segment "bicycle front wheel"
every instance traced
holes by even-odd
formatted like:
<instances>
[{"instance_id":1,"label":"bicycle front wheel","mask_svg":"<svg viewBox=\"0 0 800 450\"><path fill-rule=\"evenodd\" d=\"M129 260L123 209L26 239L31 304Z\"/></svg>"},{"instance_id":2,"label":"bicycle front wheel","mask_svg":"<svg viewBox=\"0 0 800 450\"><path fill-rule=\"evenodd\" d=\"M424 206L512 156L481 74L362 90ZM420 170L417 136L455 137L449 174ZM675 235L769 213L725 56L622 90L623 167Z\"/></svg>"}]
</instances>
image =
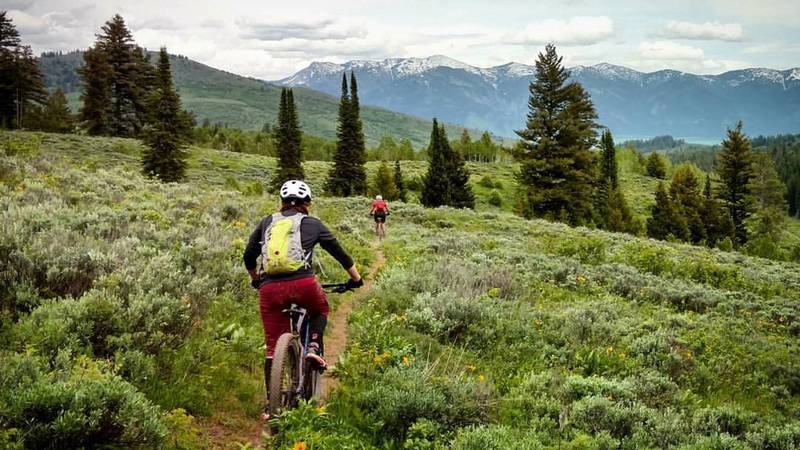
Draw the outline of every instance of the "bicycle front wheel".
<instances>
[{"instance_id":1,"label":"bicycle front wheel","mask_svg":"<svg viewBox=\"0 0 800 450\"><path fill-rule=\"evenodd\" d=\"M298 399L300 371L299 373L301 353L298 339L290 333L285 333L279 337L274 351L273 362L270 377L269 408L272 415L278 414L281 410L295 407Z\"/></svg>"}]
</instances>

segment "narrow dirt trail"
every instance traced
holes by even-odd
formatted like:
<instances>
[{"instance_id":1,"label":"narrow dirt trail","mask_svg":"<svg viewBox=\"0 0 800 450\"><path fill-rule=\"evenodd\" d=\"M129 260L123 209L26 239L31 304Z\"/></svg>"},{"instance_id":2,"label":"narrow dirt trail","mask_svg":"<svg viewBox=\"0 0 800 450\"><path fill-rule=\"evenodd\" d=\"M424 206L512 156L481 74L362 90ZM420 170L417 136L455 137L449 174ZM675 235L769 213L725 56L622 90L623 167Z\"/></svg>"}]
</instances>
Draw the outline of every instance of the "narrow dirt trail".
<instances>
[{"instance_id":1,"label":"narrow dirt trail","mask_svg":"<svg viewBox=\"0 0 800 450\"><path fill-rule=\"evenodd\" d=\"M375 259L369 268L368 273L364 278L365 282L364 286L353 294L346 297L329 318L328 325L330 333L325 339L325 358L329 365L336 363L340 354L345 351L348 337L347 322L349 316L352 311L354 303L368 295L371 290L375 275L385 265L385 255L380 247L374 246ZM323 377L321 401L325 401L336 386L336 380L330 375L331 371L326 371Z\"/></svg>"},{"instance_id":2,"label":"narrow dirt trail","mask_svg":"<svg viewBox=\"0 0 800 450\"><path fill-rule=\"evenodd\" d=\"M348 338L347 321L355 303L368 295L372 288L375 276L385 264L385 256L378 243L372 246L375 257L371 265L367 268L364 286L353 293L345 297L334 312L329 316L328 325L328 333L325 339L325 358L331 366L338 360L338 356L345 351ZM262 435L264 428L263 422L246 417L215 416L199 422L200 428L205 428L208 433L209 443L213 449L261 449L263 440ZM323 375L321 401L324 403L328 396L336 387L336 381L328 371Z\"/></svg>"}]
</instances>

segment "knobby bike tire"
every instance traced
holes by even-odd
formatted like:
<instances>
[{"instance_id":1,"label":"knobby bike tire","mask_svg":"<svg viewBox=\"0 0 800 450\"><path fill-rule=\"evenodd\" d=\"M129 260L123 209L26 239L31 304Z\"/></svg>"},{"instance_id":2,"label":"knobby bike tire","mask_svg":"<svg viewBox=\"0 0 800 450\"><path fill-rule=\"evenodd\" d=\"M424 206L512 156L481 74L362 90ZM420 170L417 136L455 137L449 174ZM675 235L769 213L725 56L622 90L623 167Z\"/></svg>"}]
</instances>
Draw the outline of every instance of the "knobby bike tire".
<instances>
[{"instance_id":1,"label":"knobby bike tire","mask_svg":"<svg viewBox=\"0 0 800 450\"><path fill-rule=\"evenodd\" d=\"M306 368L306 374L304 378L304 388L303 395L305 400L310 400L313 398L319 399L321 392L321 371L309 364L305 366Z\"/></svg>"},{"instance_id":2,"label":"knobby bike tire","mask_svg":"<svg viewBox=\"0 0 800 450\"><path fill-rule=\"evenodd\" d=\"M270 375L269 409L272 416L277 415L282 409L293 407L297 401L296 397L299 380L300 345L291 333L284 333L279 338L276 344L273 359L273 363Z\"/></svg>"}]
</instances>

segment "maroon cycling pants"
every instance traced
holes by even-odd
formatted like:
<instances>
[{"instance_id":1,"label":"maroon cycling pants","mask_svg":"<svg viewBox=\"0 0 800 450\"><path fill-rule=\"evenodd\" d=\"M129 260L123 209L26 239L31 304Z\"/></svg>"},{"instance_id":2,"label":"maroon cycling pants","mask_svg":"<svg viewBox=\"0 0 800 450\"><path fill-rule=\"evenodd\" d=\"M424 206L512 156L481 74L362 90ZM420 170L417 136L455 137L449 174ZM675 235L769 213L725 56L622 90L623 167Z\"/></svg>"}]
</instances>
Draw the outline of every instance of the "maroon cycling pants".
<instances>
[{"instance_id":1,"label":"maroon cycling pants","mask_svg":"<svg viewBox=\"0 0 800 450\"><path fill-rule=\"evenodd\" d=\"M314 276L294 280L269 282L262 285L259 291L260 309L264 331L267 350L267 357L272 357L275 345L280 335L290 331L290 324L288 315L282 312L294 303L306 309L308 314L307 320L312 324L320 320L312 320L317 316L323 316L322 329L311 329L311 341L320 341L324 328L325 319L329 312L329 306L325 294Z\"/></svg>"}]
</instances>

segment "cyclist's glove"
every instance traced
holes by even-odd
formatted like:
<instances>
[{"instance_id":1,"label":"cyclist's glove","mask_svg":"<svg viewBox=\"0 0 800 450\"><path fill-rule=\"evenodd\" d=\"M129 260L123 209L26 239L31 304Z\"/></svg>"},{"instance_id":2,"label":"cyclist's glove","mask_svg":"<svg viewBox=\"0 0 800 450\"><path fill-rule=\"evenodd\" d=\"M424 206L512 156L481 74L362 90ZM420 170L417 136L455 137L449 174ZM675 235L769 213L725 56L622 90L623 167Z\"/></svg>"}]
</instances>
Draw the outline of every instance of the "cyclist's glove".
<instances>
[{"instance_id":1,"label":"cyclist's glove","mask_svg":"<svg viewBox=\"0 0 800 450\"><path fill-rule=\"evenodd\" d=\"M260 278L255 278L257 279L251 279L251 283L250 283L253 288L259 290L262 282Z\"/></svg>"},{"instance_id":2,"label":"cyclist's glove","mask_svg":"<svg viewBox=\"0 0 800 450\"><path fill-rule=\"evenodd\" d=\"M358 281L354 281L351 279L347 281L346 286L346 290L353 290L363 286L364 285L364 281L360 278Z\"/></svg>"}]
</instances>

